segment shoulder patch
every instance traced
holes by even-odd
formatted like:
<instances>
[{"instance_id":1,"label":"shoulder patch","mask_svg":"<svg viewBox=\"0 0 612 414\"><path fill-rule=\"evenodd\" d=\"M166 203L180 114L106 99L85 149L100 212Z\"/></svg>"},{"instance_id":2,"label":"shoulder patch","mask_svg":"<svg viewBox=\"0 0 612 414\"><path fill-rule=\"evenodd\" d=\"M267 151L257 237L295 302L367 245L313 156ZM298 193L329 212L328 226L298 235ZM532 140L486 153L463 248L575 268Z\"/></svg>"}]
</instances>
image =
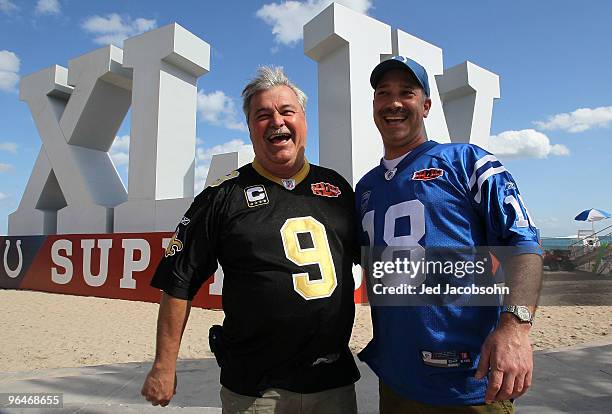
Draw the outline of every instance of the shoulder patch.
<instances>
[{"instance_id":1,"label":"shoulder patch","mask_svg":"<svg viewBox=\"0 0 612 414\"><path fill-rule=\"evenodd\" d=\"M326 182L319 182L311 185L311 190L313 194L326 197L337 197L341 194L341 190L336 186Z\"/></svg>"},{"instance_id":2,"label":"shoulder patch","mask_svg":"<svg viewBox=\"0 0 612 414\"><path fill-rule=\"evenodd\" d=\"M239 171L235 170L228 174L221 177L216 180L212 183L211 182L210 187L215 187L220 185L224 182L231 179L235 178L239 176Z\"/></svg>"},{"instance_id":3,"label":"shoulder patch","mask_svg":"<svg viewBox=\"0 0 612 414\"><path fill-rule=\"evenodd\" d=\"M183 243L179 238L179 230L176 230L176 231L169 242L166 248L164 253L164 257L174 256L176 254L182 251L183 249Z\"/></svg>"},{"instance_id":4,"label":"shoulder patch","mask_svg":"<svg viewBox=\"0 0 612 414\"><path fill-rule=\"evenodd\" d=\"M412 180L417 180L424 181L431 180L435 179L444 175L444 170L437 168L431 168L427 169L423 169L418 171L413 172Z\"/></svg>"},{"instance_id":5,"label":"shoulder patch","mask_svg":"<svg viewBox=\"0 0 612 414\"><path fill-rule=\"evenodd\" d=\"M362 217L363 216L367 209L369 201L371 195L371 191L365 191L361 196L360 205L360 209Z\"/></svg>"},{"instance_id":6,"label":"shoulder patch","mask_svg":"<svg viewBox=\"0 0 612 414\"><path fill-rule=\"evenodd\" d=\"M244 191L248 207L250 208L255 207L260 205L269 204L269 200L264 185L255 185L245 188Z\"/></svg>"},{"instance_id":7,"label":"shoulder patch","mask_svg":"<svg viewBox=\"0 0 612 414\"><path fill-rule=\"evenodd\" d=\"M183 241L180 239L184 239L184 235L185 229L190 222L190 218L183 216L178 225L174 234L170 240L166 248L164 253L164 257L173 256L183 250Z\"/></svg>"}]
</instances>

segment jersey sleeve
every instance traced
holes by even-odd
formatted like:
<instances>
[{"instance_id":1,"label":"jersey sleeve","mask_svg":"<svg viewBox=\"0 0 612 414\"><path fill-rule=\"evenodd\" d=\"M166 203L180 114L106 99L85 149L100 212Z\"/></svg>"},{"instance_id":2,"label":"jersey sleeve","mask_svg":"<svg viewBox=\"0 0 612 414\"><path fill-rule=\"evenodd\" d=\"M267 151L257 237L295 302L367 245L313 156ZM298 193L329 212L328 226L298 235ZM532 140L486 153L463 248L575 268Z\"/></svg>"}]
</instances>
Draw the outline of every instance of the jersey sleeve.
<instances>
[{"instance_id":1,"label":"jersey sleeve","mask_svg":"<svg viewBox=\"0 0 612 414\"><path fill-rule=\"evenodd\" d=\"M514 248L504 253L511 254L535 253L541 255L541 248L538 241L538 231L526 207L517 185L512 176L495 156L474 145L469 145L464 160L465 176L469 196L473 205L486 224L487 245L492 246L511 246Z\"/></svg>"},{"instance_id":2,"label":"jersey sleeve","mask_svg":"<svg viewBox=\"0 0 612 414\"><path fill-rule=\"evenodd\" d=\"M151 286L161 289L169 295L181 299L192 300L203 283L214 273L218 266L215 251L215 244L219 219L215 201L215 196L219 194L216 188L208 188L196 198L177 226L176 230L168 245L151 281Z\"/></svg>"},{"instance_id":3,"label":"jersey sleeve","mask_svg":"<svg viewBox=\"0 0 612 414\"><path fill-rule=\"evenodd\" d=\"M359 236L360 229L361 225L354 227L354 230L352 240L352 261L354 265L361 265L361 250ZM351 202L347 204L347 209L352 212L353 222L359 220L359 211L355 209L354 205L355 193L352 187L349 183L345 181L347 194L350 194L350 198Z\"/></svg>"},{"instance_id":4,"label":"jersey sleeve","mask_svg":"<svg viewBox=\"0 0 612 414\"><path fill-rule=\"evenodd\" d=\"M363 217L367 210L371 192L364 189L364 185L362 183L363 179L359 182L358 182L355 188L354 202L355 216L356 241L358 252L357 251L358 259L358 264L365 266L362 262L367 261L367 258L363 256L364 250L367 246L370 246L369 236L363 226Z\"/></svg>"},{"instance_id":5,"label":"jersey sleeve","mask_svg":"<svg viewBox=\"0 0 612 414\"><path fill-rule=\"evenodd\" d=\"M358 210L354 209L355 192L347 180L340 174L334 170L328 170L332 172L334 182L338 183L342 193L346 195L346 202L343 202L343 205L350 217L352 222L356 223L356 218L358 215ZM359 227L354 227L352 233L350 251L352 263L355 265L359 265L361 261L361 251L358 236Z\"/></svg>"}]
</instances>

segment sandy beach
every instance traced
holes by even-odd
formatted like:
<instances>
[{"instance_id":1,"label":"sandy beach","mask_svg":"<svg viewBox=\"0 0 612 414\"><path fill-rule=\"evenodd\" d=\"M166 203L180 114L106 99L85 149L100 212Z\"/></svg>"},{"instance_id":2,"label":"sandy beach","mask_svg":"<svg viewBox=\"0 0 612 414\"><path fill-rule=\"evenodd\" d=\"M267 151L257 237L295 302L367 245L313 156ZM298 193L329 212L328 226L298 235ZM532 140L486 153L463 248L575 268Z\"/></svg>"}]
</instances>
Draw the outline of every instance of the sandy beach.
<instances>
[{"instance_id":1,"label":"sandy beach","mask_svg":"<svg viewBox=\"0 0 612 414\"><path fill-rule=\"evenodd\" d=\"M151 361L154 355L155 333L158 304L89 297L83 297L26 291L0 290L0 371L22 371L64 367L75 367L139 361ZM539 309L531 334L534 349L538 350L556 348L609 339L612 331L612 306L546 306ZM221 324L224 312L216 310L193 309L184 336L179 357L187 359L211 357L207 339L208 328L213 324ZM358 305L351 343L351 348L355 353L362 349L371 338L371 326L369 306Z\"/></svg>"}]
</instances>

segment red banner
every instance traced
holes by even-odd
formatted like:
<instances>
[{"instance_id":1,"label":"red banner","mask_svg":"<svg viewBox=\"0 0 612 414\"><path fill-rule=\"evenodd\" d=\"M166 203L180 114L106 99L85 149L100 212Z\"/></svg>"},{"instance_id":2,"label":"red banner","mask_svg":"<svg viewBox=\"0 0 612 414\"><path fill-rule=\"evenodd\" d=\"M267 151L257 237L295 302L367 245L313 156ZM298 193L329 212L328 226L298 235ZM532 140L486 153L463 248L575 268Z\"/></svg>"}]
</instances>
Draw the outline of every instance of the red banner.
<instances>
[{"instance_id":1,"label":"red banner","mask_svg":"<svg viewBox=\"0 0 612 414\"><path fill-rule=\"evenodd\" d=\"M169 232L149 233L95 234L36 236L19 236L0 237L0 253L3 259L0 269L0 288L11 289L20 289L85 296L90 296L152 302L159 302L160 290L150 287L149 282L173 233ZM222 307L221 295L223 279L222 271L218 271L201 287L192 304L196 307L218 309ZM365 285L359 283L355 291L355 302L361 303L366 301Z\"/></svg>"}]
</instances>

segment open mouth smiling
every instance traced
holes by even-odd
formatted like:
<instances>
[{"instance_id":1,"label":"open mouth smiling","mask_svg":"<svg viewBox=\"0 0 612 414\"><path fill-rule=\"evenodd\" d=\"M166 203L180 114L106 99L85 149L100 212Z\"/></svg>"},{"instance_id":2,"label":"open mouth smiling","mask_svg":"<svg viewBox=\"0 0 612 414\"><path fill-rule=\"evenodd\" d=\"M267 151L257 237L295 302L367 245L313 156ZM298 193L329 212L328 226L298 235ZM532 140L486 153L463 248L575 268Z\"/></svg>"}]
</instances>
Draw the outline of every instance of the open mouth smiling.
<instances>
[{"instance_id":1,"label":"open mouth smiling","mask_svg":"<svg viewBox=\"0 0 612 414\"><path fill-rule=\"evenodd\" d=\"M408 111L402 110L390 111L382 111L379 115L384 121L388 125L398 125L402 123L408 119L409 115Z\"/></svg>"},{"instance_id":2,"label":"open mouth smiling","mask_svg":"<svg viewBox=\"0 0 612 414\"><path fill-rule=\"evenodd\" d=\"M291 140L292 136L291 133L287 132L278 132L270 134L267 138L267 141L271 143L281 143L286 141Z\"/></svg>"},{"instance_id":3,"label":"open mouth smiling","mask_svg":"<svg viewBox=\"0 0 612 414\"><path fill-rule=\"evenodd\" d=\"M400 124L400 123L404 122L407 118L407 116L398 115L394 115L392 116L384 116L383 118L387 124L394 125Z\"/></svg>"}]
</instances>

